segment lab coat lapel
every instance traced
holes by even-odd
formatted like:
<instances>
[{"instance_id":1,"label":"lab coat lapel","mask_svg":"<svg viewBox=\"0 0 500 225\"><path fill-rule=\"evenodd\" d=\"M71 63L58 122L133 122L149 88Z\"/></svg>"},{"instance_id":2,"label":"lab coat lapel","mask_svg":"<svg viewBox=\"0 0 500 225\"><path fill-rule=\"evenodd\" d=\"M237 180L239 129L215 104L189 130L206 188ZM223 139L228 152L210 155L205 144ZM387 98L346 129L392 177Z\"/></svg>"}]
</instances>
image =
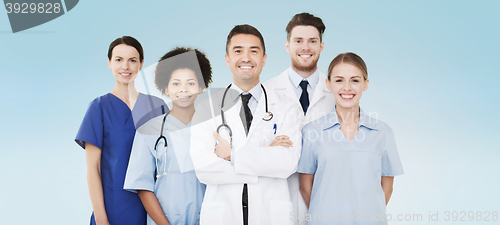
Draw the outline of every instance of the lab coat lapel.
<instances>
[{"instance_id":1,"label":"lab coat lapel","mask_svg":"<svg viewBox=\"0 0 500 225\"><path fill-rule=\"evenodd\" d=\"M313 95L310 106L309 105L308 111L312 108L313 108L316 103L318 103L318 101L326 96L326 94L331 94L331 90L330 92L327 87L325 82L326 76L324 75L320 72L319 75L319 80Z\"/></svg>"},{"instance_id":2,"label":"lab coat lapel","mask_svg":"<svg viewBox=\"0 0 500 225\"><path fill-rule=\"evenodd\" d=\"M239 142L235 142L235 138L239 137L246 136L245 131L243 124L239 115L239 113L241 106L241 99L237 99L234 104L234 99L238 98L239 94L235 91L233 90L229 90L226 97L224 107L222 108L228 125L229 125L233 133L233 144Z\"/></svg>"},{"instance_id":3,"label":"lab coat lapel","mask_svg":"<svg viewBox=\"0 0 500 225\"><path fill-rule=\"evenodd\" d=\"M290 68L286 70L281 74L279 76L279 80L275 85L275 90L286 96L290 97L293 101L298 102L299 102L299 100L295 92L288 76L288 72Z\"/></svg>"},{"instance_id":4,"label":"lab coat lapel","mask_svg":"<svg viewBox=\"0 0 500 225\"><path fill-rule=\"evenodd\" d=\"M252 122L248 135L248 137L250 137L263 121L266 111L266 102L265 95L266 94L262 93L255 112L253 116ZM274 92L269 88L263 87L266 88L266 89L268 105L268 110L272 112L271 108L272 109L273 109L276 102L277 102L278 98Z\"/></svg>"}]
</instances>

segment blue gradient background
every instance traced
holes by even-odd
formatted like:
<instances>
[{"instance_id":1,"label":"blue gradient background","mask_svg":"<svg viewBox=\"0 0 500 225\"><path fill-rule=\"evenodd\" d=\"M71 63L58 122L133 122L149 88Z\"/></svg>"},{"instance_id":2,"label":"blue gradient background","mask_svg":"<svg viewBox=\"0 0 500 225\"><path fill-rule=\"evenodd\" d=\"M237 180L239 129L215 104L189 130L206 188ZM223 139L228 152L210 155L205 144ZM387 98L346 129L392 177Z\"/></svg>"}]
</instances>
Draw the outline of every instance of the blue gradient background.
<instances>
[{"instance_id":1,"label":"blue gradient background","mask_svg":"<svg viewBox=\"0 0 500 225\"><path fill-rule=\"evenodd\" d=\"M361 104L365 112L376 112L381 120L389 124L395 132L401 158L406 174L395 179L394 192L387 210L394 218L399 214L422 214L423 221L390 222L390 224L428 224L428 214L439 212L439 224L456 224L444 221L444 211L500 211L500 151L499 88L500 74L496 68L500 61L499 1L429 1L282 1L278 2L266 1L199 1L169 2L149 1L82 1L70 12L50 22L23 32L12 34L6 13L0 13L0 214L3 224L87 224L92 210L87 188L85 152L73 141L89 102L93 99L110 91L114 85L114 79L106 63L107 48L111 41L122 35L132 35L142 43L145 50L145 67L152 65L165 53L176 46L196 47L205 52L212 63L214 74L213 87L222 87L231 81L231 74L224 61L226 35L235 24L250 23L261 31L265 39L268 58L260 80L265 81L279 74L290 65L290 58L284 47L286 37L285 26L294 14L305 11L322 18L327 27L324 37L325 47L319 62L319 69L325 74L329 63L337 54L352 50L363 57L368 65L370 88L364 93ZM495 224L495 222L467 222L459 224Z\"/></svg>"}]
</instances>

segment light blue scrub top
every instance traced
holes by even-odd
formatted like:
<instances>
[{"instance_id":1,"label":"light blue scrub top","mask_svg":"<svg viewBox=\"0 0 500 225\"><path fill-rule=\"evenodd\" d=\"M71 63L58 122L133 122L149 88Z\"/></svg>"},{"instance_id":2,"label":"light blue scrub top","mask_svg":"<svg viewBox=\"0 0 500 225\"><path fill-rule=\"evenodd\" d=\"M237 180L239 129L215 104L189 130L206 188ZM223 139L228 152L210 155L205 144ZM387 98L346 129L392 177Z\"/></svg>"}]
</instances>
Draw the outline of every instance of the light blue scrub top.
<instances>
[{"instance_id":1,"label":"light blue scrub top","mask_svg":"<svg viewBox=\"0 0 500 225\"><path fill-rule=\"evenodd\" d=\"M381 176L396 176L404 173L398 153L392 129L386 124L365 114L360 109L359 131L353 140L348 141L339 129L340 125L335 108L332 112L323 117L304 126L302 132L303 136L302 153L299 163L297 173L315 174L309 210L306 219L309 224L340 224L344 225L377 224L387 224L385 198L381 183Z\"/></svg>"},{"instance_id":2,"label":"light blue scrub top","mask_svg":"<svg viewBox=\"0 0 500 225\"><path fill-rule=\"evenodd\" d=\"M163 115L154 118L139 128L136 132L124 185L124 189L134 192L137 190L148 190L154 192L170 224L177 225L192 225L199 224L199 216L202 202L206 187L204 184L200 183L195 174L189 152L190 134L190 124L186 125L171 115L167 116L163 133L168 142L165 162L165 148L162 140L158 146L157 151L158 169L157 173L161 175L166 170L167 175L154 179L156 166L155 153L154 146L159 136L163 117ZM148 216L147 225L155 224L153 220Z\"/></svg>"}]
</instances>

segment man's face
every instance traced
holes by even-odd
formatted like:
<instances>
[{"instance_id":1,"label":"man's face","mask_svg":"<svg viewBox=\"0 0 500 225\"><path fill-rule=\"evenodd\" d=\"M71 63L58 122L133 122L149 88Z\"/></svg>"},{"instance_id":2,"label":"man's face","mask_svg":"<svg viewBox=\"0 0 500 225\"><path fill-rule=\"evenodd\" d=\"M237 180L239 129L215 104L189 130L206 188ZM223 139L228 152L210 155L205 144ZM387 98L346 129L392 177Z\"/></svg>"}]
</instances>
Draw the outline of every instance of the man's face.
<instances>
[{"instance_id":1,"label":"man's face","mask_svg":"<svg viewBox=\"0 0 500 225\"><path fill-rule=\"evenodd\" d=\"M291 57L292 64L292 68L297 71L308 72L314 72L316 69L320 54L323 51L324 43L320 41L320 36L319 32L315 27L311 26L297 26L292 29L291 33L290 38L286 43L286 48Z\"/></svg>"},{"instance_id":2,"label":"man's face","mask_svg":"<svg viewBox=\"0 0 500 225\"><path fill-rule=\"evenodd\" d=\"M259 83L259 76L266 62L267 55L263 53L263 47L258 37L250 34L239 34L232 37L229 44L227 53L225 57L227 65L230 69L233 75L233 80L236 84L255 85Z\"/></svg>"}]
</instances>

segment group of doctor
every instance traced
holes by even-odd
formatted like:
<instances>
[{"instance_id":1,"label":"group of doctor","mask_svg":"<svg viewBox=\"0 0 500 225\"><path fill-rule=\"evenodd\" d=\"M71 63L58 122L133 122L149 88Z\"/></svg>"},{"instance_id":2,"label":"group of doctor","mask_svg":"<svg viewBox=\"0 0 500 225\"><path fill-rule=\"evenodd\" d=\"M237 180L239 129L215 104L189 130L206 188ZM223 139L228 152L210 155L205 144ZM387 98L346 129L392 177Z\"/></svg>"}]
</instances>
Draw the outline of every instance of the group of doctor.
<instances>
[{"instance_id":1,"label":"group of doctor","mask_svg":"<svg viewBox=\"0 0 500 225\"><path fill-rule=\"evenodd\" d=\"M291 66L278 76L264 83L260 83L260 75L267 58L263 35L251 25L237 25L228 33L225 60L233 75L233 82L220 92L211 94L195 107L195 99L212 82L212 69L209 61L203 53L196 49L178 47L167 53L159 60L155 72L155 86L173 102L171 110L160 98L137 92L134 81L143 65L143 48L135 38L124 36L112 42L108 51L108 65L116 80L114 90L91 101L75 140L86 152L88 186L93 209L90 224L149 224L212 224L216 225L335 224L386 224L385 207L392 193L394 176L403 174L392 130L388 125L365 114L359 107L359 100L369 84L366 63L355 53L342 53L331 61L327 76L318 71L317 63L324 46L322 39L325 27L321 19L308 13L294 15L286 27L287 37L285 47L291 58Z\"/></svg>"}]
</instances>

